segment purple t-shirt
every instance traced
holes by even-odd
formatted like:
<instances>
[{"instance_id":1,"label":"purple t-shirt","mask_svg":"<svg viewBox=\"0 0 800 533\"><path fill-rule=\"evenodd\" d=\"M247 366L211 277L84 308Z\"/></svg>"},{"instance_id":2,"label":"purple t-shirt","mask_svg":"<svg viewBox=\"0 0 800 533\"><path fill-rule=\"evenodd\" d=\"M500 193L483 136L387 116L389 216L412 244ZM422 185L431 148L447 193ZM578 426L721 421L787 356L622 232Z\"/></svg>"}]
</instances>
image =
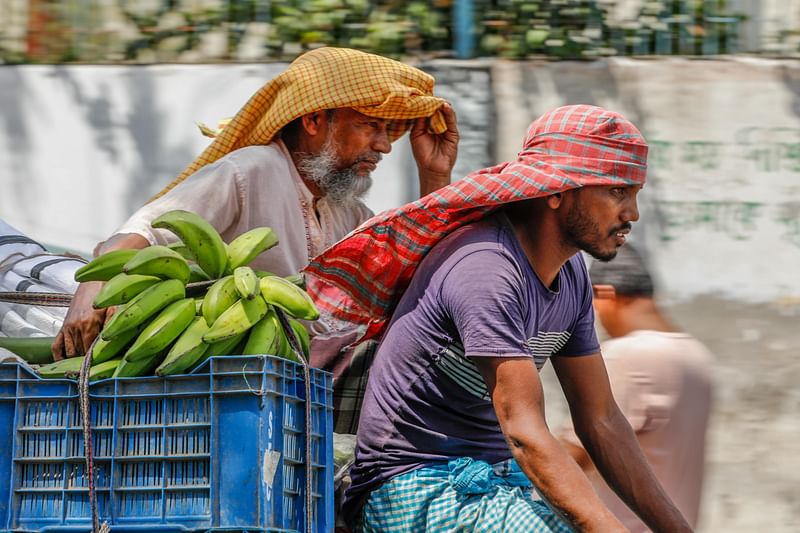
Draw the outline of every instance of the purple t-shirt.
<instances>
[{"instance_id":1,"label":"purple t-shirt","mask_svg":"<svg viewBox=\"0 0 800 533\"><path fill-rule=\"evenodd\" d=\"M467 456L493 464L511 457L483 379L471 357L531 357L540 369L550 356L582 356L600 351L594 328L591 286L583 259L577 253L561 269L552 288L545 287L531 267L506 216L501 213L461 228L437 244L420 264L409 287L401 299L371 367L359 425L355 463L351 471L352 485L348 492L345 512L352 515L366 494L390 478L428 463L441 463L457 457Z\"/></svg>"}]
</instances>

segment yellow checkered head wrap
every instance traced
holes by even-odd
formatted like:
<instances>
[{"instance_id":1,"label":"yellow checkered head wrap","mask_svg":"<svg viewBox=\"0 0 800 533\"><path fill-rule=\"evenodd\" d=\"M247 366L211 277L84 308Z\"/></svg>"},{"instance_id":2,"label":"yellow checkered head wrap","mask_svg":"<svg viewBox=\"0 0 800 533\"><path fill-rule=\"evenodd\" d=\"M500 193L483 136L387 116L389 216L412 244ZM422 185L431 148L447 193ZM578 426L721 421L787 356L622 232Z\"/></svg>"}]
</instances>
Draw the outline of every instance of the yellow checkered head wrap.
<instances>
[{"instance_id":1,"label":"yellow checkered head wrap","mask_svg":"<svg viewBox=\"0 0 800 533\"><path fill-rule=\"evenodd\" d=\"M161 196L199 169L242 147L267 144L273 140L283 127L302 115L327 109L348 107L366 115L391 121L388 127L389 138L393 142L409 129L414 118L431 117L430 128L436 134L446 131L444 118L439 110L446 100L432 96L434 80L430 75L418 69L391 59L346 48L323 47L303 54L290 64L288 69L267 83L253 95L208 147L171 183L153 198Z\"/></svg>"}]
</instances>

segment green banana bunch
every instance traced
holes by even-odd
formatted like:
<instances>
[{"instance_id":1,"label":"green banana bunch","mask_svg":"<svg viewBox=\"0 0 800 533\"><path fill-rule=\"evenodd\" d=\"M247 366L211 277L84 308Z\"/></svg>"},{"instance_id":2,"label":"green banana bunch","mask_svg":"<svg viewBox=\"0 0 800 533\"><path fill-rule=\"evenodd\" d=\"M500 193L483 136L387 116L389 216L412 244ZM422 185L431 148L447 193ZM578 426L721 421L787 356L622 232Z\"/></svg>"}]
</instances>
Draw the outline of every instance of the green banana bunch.
<instances>
[{"instance_id":1,"label":"green banana bunch","mask_svg":"<svg viewBox=\"0 0 800 533\"><path fill-rule=\"evenodd\" d=\"M198 264L194 263L189 263L190 272L190 276L188 282L193 283L201 281L207 281L211 280L210 276L205 272L202 269Z\"/></svg>"},{"instance_id":2,"label":"green banana bunch","mask_svg":"<svg viewBox=\"0 0 800 533\"><path fill-rule=\"evenodd\" d=\"M213 356L220 356L241 354L242 350L240 348L247 339L248 332L246 331L232 337L210 344L205 352L189 370L200 366L208 359Z\"/></svg>"},{"instance_id":3,"label":"green banana bunch","mask_svg":"<svg viewBox=\"0 0 800 533\"><path fill-rule=\"evenodd\" d=\"M147 288L162 280L155 276L119 273L115 276L105 283L96 297L93 303L93 307L97 309L124 304Z\"/></svg>"},{"instance_id":4,"label":"green banana bunch","mask_svg":"<svg viewBox=\"0 0 800 533\"><path fill-rule=\"evenodd\" d=\"M110 340L119 335L142 324L171 303L185 298L185 285L177 279L169 279L158 283L144 290L127 303L124 307L117 311L105 325L100 334L103 339Z\"/></svg>"},{"instance_id":5,"label":"green banana bunch","mask_svg":"<svg viewBox=\"0 0 800 533\"><path fill-rule=\"evenodd\" d=\"M304 277L302 273L297 273L283 277L287 280L301 288L305 290L305 281ZM267 271L260 270L256 270L255 272L258 278L262 278L270 276L278 276L275 273Z\"/></svg>"},{"instance_id":6,"label":"green banana bunch","mask_svg":"<svg viewBox=\"0 0 800 533\"><path fill-rule=\"evenodd\" d=\"M281 329L278 335L280 341L277 350L278 351L274 354L285 359L299 363L300 361L296 356L292 349L285 331L281 327Z\"/></svg>"},{"instance_id":7,"label":"green banana bunch","mask_svg":"<svg viewBox=\"0 0 800 533\"><path fill-rule=\"evenodd\" d=\"M202 308L202 313L208 325L213 324L219 316L239 299L239 295L232 274L219 279L211 285L203 299Z\"/></svg>"},{"instance_id":8,"label":"green banana bunch","mask_svg":"<svg viewBox=\"0 0 800 533\"><path fill-rule=\"evenodd\" d=\"M300 343L301 348L306 358L308 358L310 351L310 336L308 331L303 324L299 321L293 318L289 317L289 322L297 337Z\"/></svg>"},{"instance_id":9,"label":"green banana bunch","mask_svg":"<svg viewBox=\"0 0 800 533\"><path fill-rule=\"evenodd\" d=\"M216 355L231 355L238 354L242 351L236 348L244 341L246 342L248 331L243 331L243 332L233 336L210 344L208 349L195 366L198 366L209 357Z\"/></svg>"},{"instance_id":10,"label":"green banana bunch","mask_svg":"<svg viewBox=\"0 0 800 533\"><path fill-rule=\"evenodd\" d=\"M139 250L123 267L123 272L130 274L136 274L156 276L163 279L176 279L185 284L189 280L191 273L189 265L185 259L179 254L166 246L154 245Z\"/></svg>"},{"instance_id":11,"label":"green banana bunch","mask_svg":"<svg viewBox=\"0 0 800 533\"><path fill-rule=\"evenodd\" d=\"M139 250L117 250L102 255L80 269L76 275L76 281L108 281L93 302L96 308L120 306L102 330L93 348L92 363L102 376L127 377L146 375L154 371L159 375L171 375L188 371L215 355L242 354L272 354L296 360L276 312L278 307L293 317L310 320L317 318L319 313L309 296L305 293L302 273L283 278L266 271L255 271L249 265L258 255L278 244L277 236L270 227L255 228L240 235L226 245L215 228L197 214L183 210L173 210L159 216L150 224L155 228L169 230L180 239L165 246L155 245ZM295 318L288 319L303 352L308 355L310 341L307 329ZM49 370L55 372L80 372L80 362L71 362L63 369ZM186 283L190 283L189 296L206 293L200 298L187 297Z\"/></svg>"},{"instance_id":12,"label":"green banana bunch","mask_svg":"<svg viewBox=\"0 0 800 533\"><path fill-rule=\"evenodd\" d=\"M65 378L76 377L79 375L85 356L80 356L60 360L40 367L38 370L39 375L44 378ZM112 376L120 361L119 359L113 359L90 367L89 374L90 381L110 377Z\"/></svg>"},{"instance_id":13,"label":"green banana bunch","mask_svg":"<svg viewBox=\"0 0 800 533\"><path fill-rule=\"evenodd\" d=\"M304 277L302 273L297 273L284 277L284 278L300 288L305 290L305 281Z\"/></svg>"},{"instance_id":14,"label":"green banana bunch","mask_svg":"<svg viewBox=\"0 0 800 533\"><path fill-rule=\"evenodd\" d=\"M84 358L84 356L78 356L64 359L39 367L38 371L39 375L45 378L63 378L71 375L76 376L80 373Z\"/></svg>"},{"instance_id":15,"label":"green banana bunch","mask_svg":"<svg viewBox=\"0 0 800 533\"><path fill-rule=\"evenodd\" d=\"M209 348L209 344L203 342L203 335L210 329L203 316L195 316L192 322L181 334L174 343L164 359L155 371L156 375L164 376L182 373L196 364L203 356Z\"/></svg>"},{"instance_id":16,"label":"green banana bunch","mask_svg":"<svg viewBox=\"0 0 800 533\"><path fill-rule=\"evenodd\" d=\"M188 248L182 241L178 240L167 244L166 246L175 251L185 258L188 262L196 262L196 259L192 253Z\"/></svg>"},{"instance_id":17,"label":"green banana bunch","mask_svg":"<svg viewBox=\"0 0 800 533\"><path fill-rule=\"evenodd\" d=\"M225 311L214 321L209 330L203 337L204 342L209 343L214 343L239 334L248 330L266 314L268 308L267 304L261 296L258 296L252 300L240 299Z\"/></svg>"},{"instance_id":18,"label":"green banana bunch","mask_svg":"<svg viewBox=\"0 0 800 533\"><path fill-rule=\"evenodd\" d=\"M122 356L123 352L141 332L145 328L145 323L140 325L125 332L107 341L100 336L98 336L92 349L92 364L95 365Z\"/></svg>"},{"instance_id":19,"label":"green banana bunch","mask_svg":"<svg viewBox=\"0 0 800 533\"><path fill-rule=\"evenodd\" d=\"M235 287L240 297L250 300L256 297L260 291L259 279L253 269L248 266L240 266L233 271L233 275Z\"/></svg>"},{"instance_id":20,"label":"green banana bunch","mask_svg":"<svg viewBox=\"0 0 800 533\"><path fill-rule=\"evenodd\" d=\"M161 360L164 354L163 353L157 353L136 361L130 361L123 357L116 369L113 375L114 378L125 377L137 377L151 374L153 370Z\"/></svg>"},{"instance_id":21,"label":"green banana bunch","mask_svg":"<svg viewBox=\"0 0 800 533\"><path fill-rule=\"evenodd\" d=\"M205 272L213 279L221 277L225 271L228 262L227 247L216 229L208 222L197 214L183 210L174 210L165 213L153 220L151 224L152 228L160 228L167 229L179 237L189 250L201 268Z\"/></svg>"},{"instance_id":22,"label":"green banana bunch","mask_svg":"<svg viewBox=\"0 0 800 533\"><path fill-rule=\"evenodd\" d=\"M267 277L261 278L260 282L261 294L266 302L284 310L294 317L307 320L316 320L319 316L319 312L310 297L305 291L286 279L276 276Z\"/></svg>"},{"instance_id":23,"label":"green banana bunch","mask_svg":"<svg viewBox=\"0 0 800 533\"><path fill-rule=\"evenodd\" d=\"M118 274L122 272L123 265L135 255L139 251L136 249L118 249L102 254L77 270L74 275L74 280L80 283L91 281L107 281Z\"/></svg>"},{"instance_id":24,"label":"green banana bunch","mask_svg":"<svg viewBox=\"0 0 800 533\"><path fill-rule=\"evenodd\" d=\"M250 328L248 335L247 341L242 351L242 355L246 355L269 354L276 355L280 346L281 340L280 333L281 325L273 308L269 306L267 312L263 318Z\"/></svg>"},{"instance_id":25,"label":"green banana bunch","mask_svg":"<svg viewBox=\"0 0 800 533\"><path fill-rule=\"evenodd\" d=\"M238 236L227 245L228 271L232 272L237 268L241 266L247 265L251 262L260 254L278 244L278 237L270 227L256 227Z\"/></svg>"},{"instance_id":26,"label":"green banana bunch","mask_svg":"<svg viewBox=\"0 0 800 533\"><path fill-rule=\"evenodd\" d=\"M294 362L301 363L301 361L296 355L290 344L286 331L282 328L276 314L275 319L277 326L277 330L275 334L276 341L275 342L274 351L268 352L262 352L276 355L283 358ZM301 349L305 357L308 358L310 343L310 338L308 333L304 326L297 320L291 317L287 317L290 325L294 331L297 338L300 344Z\"/></svg>"},{"instance_id":27,"label":"green banana bunch","mask_svg":"<svg viewBox=\"0 0 800 533\"><path fill-rule=\"evenodd\" d=\"M116 358L98 364L94 364L90 367L89 374L89 380L92 381L99 379L109 378L113 376L122 360L121 358Z\"/></svg>"},{"instance_id":28,"label":"green banana bunch","mask_svg":"<svg viewBox=\"0 0 800 533\"><path fill-rule=\"evenodd\" d=\"M195 303L193 298L185 298L171 303L158 314L144 329L136 339L134 343L127 351L124 356L127 361L133 362L163 351L188 327L195 317Z\"/></svg>"}]
</instances>

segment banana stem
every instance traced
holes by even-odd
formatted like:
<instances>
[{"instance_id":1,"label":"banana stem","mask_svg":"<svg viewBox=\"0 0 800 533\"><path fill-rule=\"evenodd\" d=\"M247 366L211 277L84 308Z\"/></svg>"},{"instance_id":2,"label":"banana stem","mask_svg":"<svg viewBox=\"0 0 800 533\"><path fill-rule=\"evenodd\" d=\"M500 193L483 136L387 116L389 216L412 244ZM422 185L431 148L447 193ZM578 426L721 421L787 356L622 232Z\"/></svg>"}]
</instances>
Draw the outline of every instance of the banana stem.
<instances>
[{"instance_id":1,"label":"banana stem","mask_svg":"<svg viewBox=\"0 0 800 533\"><path fill-rule=\"evenodd\" d=\"M0 348L4 348L17 355L30 364L44 364L53 362L51 347L56 337L0 337Z\"/></svg>"}]
</instances>

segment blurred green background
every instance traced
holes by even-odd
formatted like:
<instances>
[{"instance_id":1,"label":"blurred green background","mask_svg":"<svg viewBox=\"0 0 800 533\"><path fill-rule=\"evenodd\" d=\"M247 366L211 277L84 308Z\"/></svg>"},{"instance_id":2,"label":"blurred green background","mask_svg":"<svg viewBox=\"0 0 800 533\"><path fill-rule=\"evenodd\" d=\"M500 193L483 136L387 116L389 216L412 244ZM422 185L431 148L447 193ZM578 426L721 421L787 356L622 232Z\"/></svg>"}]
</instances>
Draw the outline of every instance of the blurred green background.
<instances>
[{"instance_id":1,"label":"blurred green background","mask_svg":"<svg viewBox=\"0 0 800 533\"><path fill-rule=\"evenodd\" d=\"M289 60L308 49L324 45L346 46L396 57L477 57L583 59L621 55L693 55L726 54L741 52L740 37L742 23L748 19L746 6L753 2L725 0L670 0L666 1L608 0L427 0L62 0L5 0L0 18L0 63L130 63ZM772 39L782 41L792 32L782 31Z\"/></svg>"}]
</instances>

